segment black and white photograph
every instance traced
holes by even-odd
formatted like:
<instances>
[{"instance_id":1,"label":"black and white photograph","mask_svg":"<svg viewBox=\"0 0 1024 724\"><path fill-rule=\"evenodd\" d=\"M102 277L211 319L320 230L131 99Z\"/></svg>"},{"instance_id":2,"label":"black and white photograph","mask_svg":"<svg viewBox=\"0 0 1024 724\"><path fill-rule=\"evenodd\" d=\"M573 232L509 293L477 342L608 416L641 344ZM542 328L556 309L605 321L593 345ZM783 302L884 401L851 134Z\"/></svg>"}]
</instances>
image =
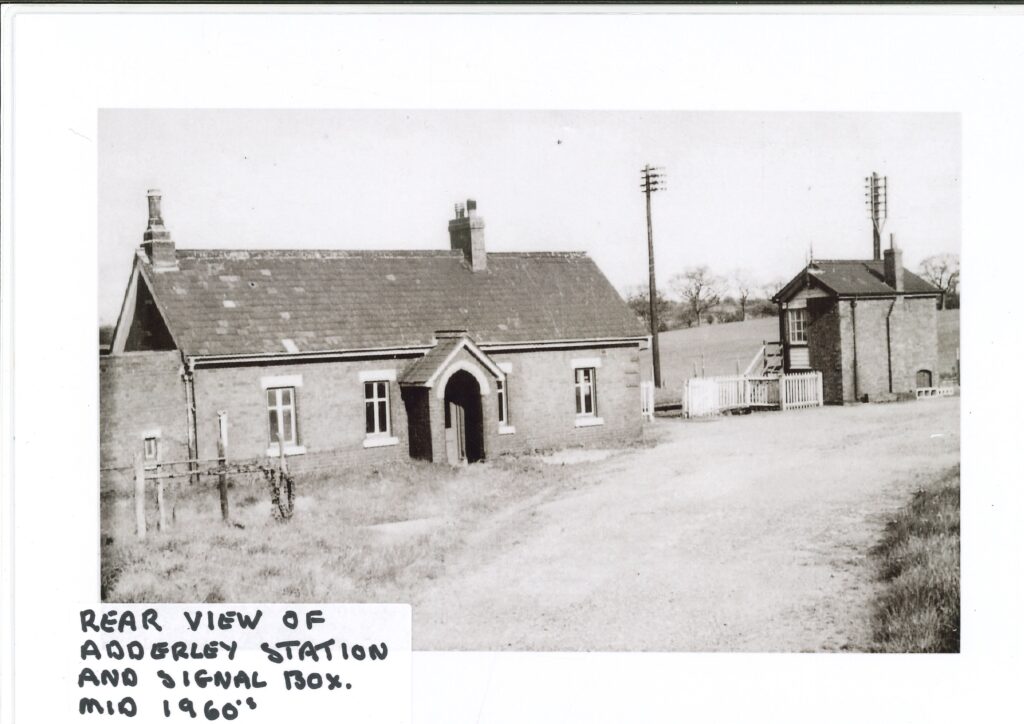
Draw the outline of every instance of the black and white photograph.
<instances>
[{"instance_id":1,"label":"black and white photograph","mask_svg":"<svg viewBox=\"0 0 1024 724\"><path fill-rule=\"evenodd\" d=\"M944 722L1012 720L1021 668L1021 409L1015 400L1022 245L1024 12L1013 6L325 4L0 4L0 694L0 721L192 721L471 724L670 722Z\"/></svg>"},{"instance_id":2,"label":"black and white photograph","mask_svg":"<svg viewBox=\"0 0 1024 724\"><path fill-rule=\"evenodd\" d=\"M412 602L416 647L424 650L953 652L959 649L959 369L960 117L955 114L612 112L109 110L99 120L101 576L102 600L114 602Z\"/></svg>"}]
</instances>

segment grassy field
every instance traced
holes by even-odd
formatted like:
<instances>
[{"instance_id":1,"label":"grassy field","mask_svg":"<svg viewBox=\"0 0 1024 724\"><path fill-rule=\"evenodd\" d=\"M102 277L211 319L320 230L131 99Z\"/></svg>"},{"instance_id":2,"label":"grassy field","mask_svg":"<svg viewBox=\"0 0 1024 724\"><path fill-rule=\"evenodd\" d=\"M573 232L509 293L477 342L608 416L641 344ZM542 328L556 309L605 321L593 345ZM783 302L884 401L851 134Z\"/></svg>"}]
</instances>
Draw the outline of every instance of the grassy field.
<instances>
[{"instance_id":1,"label":"grassy field","mask_svg":"<svg viewBox=\"0 0 1024 724\"><path fill-rule=\"evenodd\" d=\"M877 600L874 621L874 650L882 652L928 653L960 652L960 477L958 467L936 483L917 492L910 503L887 526L885 538L873 552L885 585Z\"/></svg>"},{"instance_id":2,"label":"grassy field","mask_svg":"<svg viewBox=\"0 0 1024 724\"><path fill-rule=\"evenodd\" d=\"M465 533L497 511L513 509L519 502L581 485L573 469L545 463L540 457L509 457L464 469L410 461L360 475L318 474L298 477L294 518L282 523L272 519L269 493L262 479L231 484L230 493L232 519L244 528L222 524L215 484L181 485L176 492L176 516L168 531L157 533L154 495L149 496L148 524L151 534L142 542L135 537L132 496L112 493L102 495L101 597L104 601L131 602L192 601L217 602L382 601L408 590L413 582L433 579L443 571L447 552L462 545Z\"/></svg>"},{"instance_id":3,"label":"grassy field","mask_svg":"<svg viewBox=\"0 0 1024 724\"><path fill-rule=\"evenodd\" d=\"M677 401L678 393L687 379L695 375L715 376L736 374L737 368L742 372L757 352L764 341L778 341L778 318L770 317L738 322L709 325L665 332L659 335L661 354L663 389L659 390L658 399ZM959 310L943 310L938 315L939 358L938 375L939 380L952 379L955 368L959 346ZM649 363L649 352L644 359Z\"/></svg>"}]
</instances>

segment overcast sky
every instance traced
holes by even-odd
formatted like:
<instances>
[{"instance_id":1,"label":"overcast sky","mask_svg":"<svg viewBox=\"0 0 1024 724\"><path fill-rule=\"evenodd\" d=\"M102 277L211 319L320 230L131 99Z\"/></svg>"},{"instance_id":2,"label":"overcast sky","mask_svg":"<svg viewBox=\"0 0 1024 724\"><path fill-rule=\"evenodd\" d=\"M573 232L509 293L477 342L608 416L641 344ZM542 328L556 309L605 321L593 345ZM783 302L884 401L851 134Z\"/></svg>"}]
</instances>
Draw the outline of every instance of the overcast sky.
<instances>
[{"instance_id":1,"label":"overcast sky","mask_svg":"<svg viewBox=\"0 0 1024 724\"><path fill-rule=\"evenodd\" d=\"M864 204L864 177L875 171L890 178L890 213L885 232L894 232L910 269L931 254L960 251L961 120L957 114L857 114L552 111L164 111L109 110L101 112L99 169L100 323L115 322L135 248L141 243L147 220L146 189L162 189L164 220L179 248L448 249L447 225L454 203L474 197L485 220L488 250L585 250L621 292L647 281L646 227L639 172L645 163L666 167L668 190L653 196L653 219L659 288L687 267L705 264L724 276L742 268L761 283L783 282L800 270L812 245L816 258L871 258L871 227Z\"/></svg>"}]
</instances>

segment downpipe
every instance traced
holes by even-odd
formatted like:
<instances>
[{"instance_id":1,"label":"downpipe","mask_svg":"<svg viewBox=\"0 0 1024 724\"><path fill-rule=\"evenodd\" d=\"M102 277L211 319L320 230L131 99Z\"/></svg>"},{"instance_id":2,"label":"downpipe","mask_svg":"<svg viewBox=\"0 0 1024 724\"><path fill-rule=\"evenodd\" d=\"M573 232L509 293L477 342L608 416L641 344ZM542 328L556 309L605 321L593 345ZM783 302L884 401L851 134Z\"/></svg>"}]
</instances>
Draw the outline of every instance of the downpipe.
<instances>
[{"instance_id":1,"label":"downpipe","mask_svg":"<svg viewBox=\"0 0 1024 724\"><path fill-rule=\"evenodd\" d=\"M892 360L891 337L891 316L898 298L894 297L887 313L886 322L887 353L889 393L893 394L893 377Z\"/></svg>"}]
</instances>

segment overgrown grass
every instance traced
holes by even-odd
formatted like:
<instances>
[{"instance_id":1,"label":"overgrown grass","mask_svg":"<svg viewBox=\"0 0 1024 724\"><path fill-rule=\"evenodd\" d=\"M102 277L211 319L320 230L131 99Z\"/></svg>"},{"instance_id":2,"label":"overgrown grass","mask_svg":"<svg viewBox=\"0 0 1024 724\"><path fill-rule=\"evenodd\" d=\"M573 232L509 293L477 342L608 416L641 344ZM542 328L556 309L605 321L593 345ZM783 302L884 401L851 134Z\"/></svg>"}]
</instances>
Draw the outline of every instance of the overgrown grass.
<instances>
[{"instance_id":1,"label":"overgrown grass","mask_svg":"<svg viewBox=\"0 0 1024 724\"><path fill-rule=\"evenodd\" d=\"M225 525L221 520L215 484L182 485L166 494L177 515L167 531L156 531L156 510L148 511L149 536L141 542L135 536L131 495L105 495L102 500L102 531L101 592L103 600L123 602L408 601L409 592L443 573L453 554L473 536L484 520L491 535L502 512L550 498L587 484L586 463L566 467L547 465L535 457L504 456L490 462L461 469L411 461L355 474L323 472L297 476L296 509L290 522L274 521L267 487L262 479L234 481L230 488L231 518L245 528Z\"/></svg>"},{"instance_id":2,"label":"overgrown grass","mask_svg":"<svg viewBox=\"0 0 1024 724\"><path fill-rule=\"evenodd\" d=\"M881 652L926 653L960 652L960 475L958 466L933 485L919 491L888 525L883 540L872 552L876 558L884 588L875 603L872 650Z\"/></svg>"}]
</instances>

